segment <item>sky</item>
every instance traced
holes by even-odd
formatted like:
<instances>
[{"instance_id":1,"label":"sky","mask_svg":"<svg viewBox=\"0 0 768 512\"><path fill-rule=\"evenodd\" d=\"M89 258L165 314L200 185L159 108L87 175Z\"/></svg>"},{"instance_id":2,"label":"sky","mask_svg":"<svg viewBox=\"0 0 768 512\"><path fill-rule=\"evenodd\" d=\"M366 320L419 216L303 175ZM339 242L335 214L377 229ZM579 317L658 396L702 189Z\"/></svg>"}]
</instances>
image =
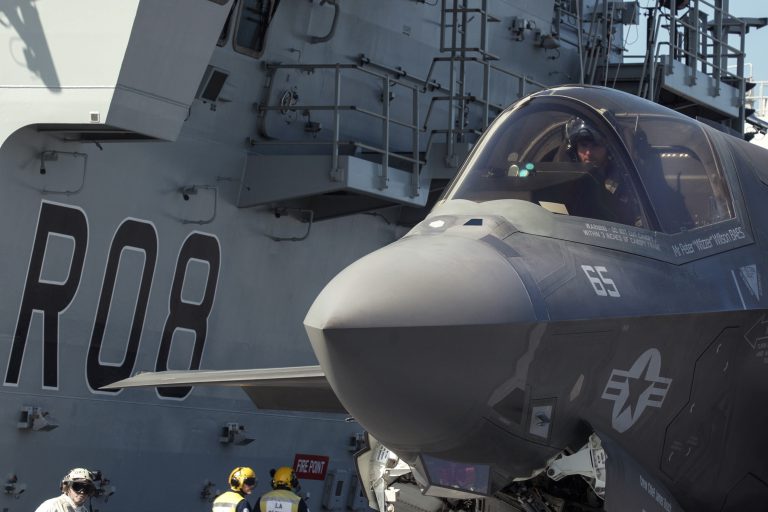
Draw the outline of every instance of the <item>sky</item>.
<instances>
[{"instance_id":1,"label":"sky","mask_svg":"<svg viewBox=\"0 0 768 512\"><path fill-rule=\"evenodd\" d=\"M746 38L746 62L752 64L752 78L756 81L768 81L768 26L758 29L751 29ZM731 0L730 5L730 11L732 15L742 17L763 18L768 17L768 3L764 0Z\"/></svg>"}]
</instances>

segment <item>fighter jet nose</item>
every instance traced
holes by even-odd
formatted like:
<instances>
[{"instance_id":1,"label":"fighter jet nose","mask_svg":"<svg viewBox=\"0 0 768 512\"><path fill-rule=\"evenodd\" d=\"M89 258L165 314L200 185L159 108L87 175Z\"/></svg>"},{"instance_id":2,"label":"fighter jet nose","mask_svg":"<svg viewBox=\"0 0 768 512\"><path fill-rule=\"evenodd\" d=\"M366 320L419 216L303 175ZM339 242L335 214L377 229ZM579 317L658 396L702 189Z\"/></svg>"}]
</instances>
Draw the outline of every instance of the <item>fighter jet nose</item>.
<instances>
[{"instance_id":1,"label":"fighter jet nose","mask_svg":"<svg viewBox=\"0 0 768 512\"><path fill-rule=\"evenodd\" d=\"M523 282L506 257L491 245L479 240L447 236L407 238L373 253L350 266L330 282L317 299L306 316L305 325L317 357L340 401L362 425L390 448L404 451L447 436L456 431L463 414L467 417L488 399L487 395L513 363L514 329L527 329L535 320L535 314Z\"/></svg>"},{"instance_id":2,"label":"fighter jet nose","mask_svg":"<svg viewBox=\"0 0 768 512\"><path fill-rule=\"evenodd\" d=\"M488 244L477 240L458 237L415 237L404 239L371 254L354 263L333 279L320 294L305 317L305 326L320 330L389 327L405 327L494 324L533 319L531 304L523 283L504 255Z\"/></svg>"}]
</instances>

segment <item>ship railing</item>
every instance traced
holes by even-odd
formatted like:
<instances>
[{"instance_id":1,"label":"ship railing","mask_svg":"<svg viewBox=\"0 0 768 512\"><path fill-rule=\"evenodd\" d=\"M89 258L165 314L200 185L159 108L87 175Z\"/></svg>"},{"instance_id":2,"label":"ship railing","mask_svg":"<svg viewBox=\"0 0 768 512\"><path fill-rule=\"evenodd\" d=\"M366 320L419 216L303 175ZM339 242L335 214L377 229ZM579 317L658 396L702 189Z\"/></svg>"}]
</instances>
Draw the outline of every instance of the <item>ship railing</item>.
<instances>
[{"instance_id":1,"label":"ship railing","mask_svg":"<svg viewBox=\"0 0 768 512\"><path fill-rule=\"evenodd\" d=\"M768 81L757 81L755 88L748 93L747 100L751 103L757 117L764 119L768 118Z\"/></svg>"},{"instance_id":2,"label":"ship railing","mask_svg":"<svg viewBox=\"0 0 768 512\"><path fill-rule=\"evenodd\" d=\"M489 74L483 74L483 96L468 95L462 96L463 99L472 101L485 109L483 116L483 124L478 130L484 130L495 115L504 110L508 105L494 103L489 100L490 78L490 71L501 73L517 81L517 89L515 99L519 99L536 90L543 90L549 86L532 78L528 75L517 73L485 61L478 57L437 57L433 59L426 78L422 78L407 72L401 68L395 68L372 60L365 55L360 55L360 65L376 68L400 79L409 81L419 86L422 93L440 93L447 96L436 96L432 98L423 120L422 131L426 131L433 111L433 106L436 101L446 101L459 98L451 95L451 91L434 78L436 71L436 64L461 60L468 62L474 62L487 67ZM444 133L449 133L445 130L439 130Z\"/></svg>"},{"instance_id":3,"label":"ship railing","mask_svg":"<svg viewBox=\"0 0 768 512\"><path fill-rule=\"evenodd\" d=\"M412 168L412 192L415 197L419 191L420 168L425 163L419 156L420 139L419 102L422 91L420 87L402 80L366 69L356 64L288 64L270 63L265 65L268 71L274 72L280 69L293 69L305 72L313 72L319 69L329 69L334 71L334 91L332 103L326 104L292 105L288 107L281 105L257 105L257 110L263 114L269 111L284 111L288 109L298 111L333 111L332 138L328 141L269 141L251 140L251 144L268 145L272 144L289 145L314 144L331 146L332 165L331 178L341 182L343 170L339 166L340 147L351 146L381 155L381 170L379 187L383 189L387 187L390 160L395 159L406 162ZM382 90L382 112L377 112L352 104L342 104L342 84L345 71L365 74L381 80ZM341 141L342 112L355 112L381 121L381 133L382 147L375 146L358 141ZM412 99L411 120L393 119L390 110L390 92L395 85L410 90ZM390 129L393 124L410 130L412 147L410 154L403 154L392 150L390 140Z\"/></svg>"},{"instance_id":4,"label":"ship railing","mask_svg":"<svg viewBox=\"0 0 768 512\"><path fill-rule=\"evenodd\" d=\"M536 90L546 89L547 85L537 81L527 75L514 72L492 64L477 57L439 57L434 59L427 78L419 78L400 69L373 62L362 54L359 64L295 64L273 63L265 64L267 70L273 73L279 70L291 69L309 73L319 69L333 70L334 74L333 100L323 104L295 104L288 107L284 105L257 104L256 109L262 115L273 111L283 112L288 109L301 112L329 111L333 113L332 124L332 135L330 140L281 140L249 139L252 145L268 146L285 145L331 145L331 175L334 180L341 181L343 177L339 164L341 149L350 147L381 155L380 189L386 188L388 168L393 159L411 168L413 197L419 193L421 168L427 163L420 155L421 133L429 133L424 155L428 155L435 136L446 136L446 162L454 160L453 142L457 136L481 134L493 118L507 106L494 104L489 99L490 71L498 72L517 81L517 100ZM362 73L380 80L382 89L382 98L388 98L393 87L403 87L410 92L412 101L411 116L406 120L395 118L391 115L389 101L382 101L382 110L379 112L352 104L342 104L342 88L346 75L351 73ZM482 65L486 71L484 77L483 96L466 95L459 97L455 92L443 86L433 78L437 62L449 62L461 59ZM454 103L460 101L480 105L484 110L481 126L469 127L448 126L444 129L430 130L430 119L438 102ZM350 140L342 140L342 115L351 112L361 114L381 122L381 146ZM397 152L392 150L390 140L390 129L394 125L411 131L411 147L409 152ZM422 121L420 106L425 97L430 98Z\"/></svg>"},{"instance_id":5,"label":"ship railing","mask_svg":"<svg viewBox=\"0 0 768 512\"><path fill-rule=\"evenodd\" d=\"M725 10L705 0L696 0L689 10L688 16L677 18L675 14L675 3L671 1L670 36L670 57L683 62L691 68L691 80L696 81L697 63L702 73L717 78L715 95L719 94L721 80L744 81L744 57L745 53L744 42L747 27L744 21L731 15ZM701 30L703 25L709 26L706 14L699 9L701 4L714 9L714 20L711 27L714 34L710 34L710 30ZM740 48L728 45L728 35L734 28L740 36ZM728 72L728 59L736 59L736 74ZM744 91L740 91L740 98L744 98ZM666 72L671 72L669 65ZM711 46L712 52L707 51Z\"/></svg>"},{"instance_id":6,"label":"ship railing","mask_svg":"<svg viewBox=\"0 0 768 512\"><path fill-rule=\"evenodd\" d=\"M536 90L543 90L549 86L536 80L527 75L514 72L496 65L477 57L438 57L433 59L427 78L427 83L431 83L432 76L435 71L435 65L440 62L450 62L459 61L479 63L483 68L483 75L482 96L465 95L461 96L455 95L451 96L451 90L440 87L440 92L447 93L449 96L434 97L432 102L454 100L458 99L469 100L482 106L484 110L482 130L487 127L492 118L489 111L494 110L496 115L509 105L500 105L492 103L489 98L490 94L490 72L493 71L508 76L517 82L517 89L515 99L519 99ZM431 105L426 114L424 124L427 125L432 110Z\"/></svg>"},{"instance_id":7,"label":"ship railing","mask_svg":"<svg viewBox=\"0 0 768 512\"><path fill-rule=\"evenodd\" d=\"M427 77L428 82L431 79L437 63L444 62L448 64L448 86L447 95L432 98L425 120L425 127L428 123L436 101L447 101L449 105L447 128L444 132L446 140L446 161L451 168L457 166L459 158L456 152L456 142L465 143L464 134L477 132L477 128L468 128L468 105L474 102L482 107L482 124L480 131L486 129L491 120L490 110L502 111L504 106L492 105L490 100L491 80L491 71L497 71L519 79L518 98L525 96L528 85L536 82L523 75L519 75L490 63L499 60L497 56L489 52L488 23L500 22L501 19L490 14L488 0L476 0L472 6L470 0L441 0L440 33L440 52L448 56L434 58ZM479 97L467 93L467 63L479 63L482 67L482 91ZM479 31L473 31L473 45L469 41L469 22L479 17ZM542 88L547 86L536 83Z\"/></svg>"},{"instance_id":8,"label":"ship railing","mask_svg":"<svg viewBox=\"0 0 768 512\"><path fill-rule=\"evenodd\" d=\"M651 45L647 54L642 76L647 77L646 83L642 79L637 90L639 95L654 99L658 77L656 75L657 66L661 66L667 75L674 72L673 62L680 62L688 67L687 85L695 85L700 73L713 79L709 94L714 97L720 96L723 82L737 89L740 122L743 127L744 117L744 101L746 96L745 59L745 36L748 29L747 22L728 13L726 9L705 0L694 0L684 16L677 17L676 2L669 2L669 15L656 17L652 33L648 34ZM668 30L668 40L659 41L658 35L662 27L662 20L669 23L662 28ZM739 47L731 46L728 42L729 33L739 35ZM710 10L713 15L713 20L708 19ZM728 68L736 68L735 74ZM735 65L728 64L735 60ZM662 54L663 49L669 53Z\"/></svg>"}]
</instances>

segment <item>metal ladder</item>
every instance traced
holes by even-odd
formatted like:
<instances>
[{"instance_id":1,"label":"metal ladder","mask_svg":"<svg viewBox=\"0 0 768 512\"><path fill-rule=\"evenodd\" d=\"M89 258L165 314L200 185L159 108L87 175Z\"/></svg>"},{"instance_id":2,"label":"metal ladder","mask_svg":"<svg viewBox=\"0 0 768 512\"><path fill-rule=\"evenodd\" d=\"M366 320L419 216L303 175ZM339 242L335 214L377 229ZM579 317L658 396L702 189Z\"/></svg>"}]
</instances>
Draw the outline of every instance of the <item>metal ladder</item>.
<instances>
[{"instance_id":1,"label":"metal ladder","mask_svg":"<svg viewBox=\"0 0 768 512\"><path fill-rule=\"evenodd\" d=\"M682 63L687 69L687 84L692 86L705 77L712 79L708 94L714 98L720 96L724 85L736 88L739 112L734 129L742 133L745 120L746 79L744 69L745 51L745 36L750 27L760 28L765 25L765 19L741 19L728 14L728 0L691 0L684 14L679 15L676 2L659 0L649 14L649 41L644 62L642 77L638 86L638 95L654 101L658 101L659 85L663 77L656 72L661 66L665 75L673 74L675 62ZM737 47L729 45L729 35L738 35ZM668 54L661 55L662 47L668 49ZM661 40L663 35L662 30L666 31L666 40ZM734 73L728 69L736 68Z\"/></svg>"}]
</instances>

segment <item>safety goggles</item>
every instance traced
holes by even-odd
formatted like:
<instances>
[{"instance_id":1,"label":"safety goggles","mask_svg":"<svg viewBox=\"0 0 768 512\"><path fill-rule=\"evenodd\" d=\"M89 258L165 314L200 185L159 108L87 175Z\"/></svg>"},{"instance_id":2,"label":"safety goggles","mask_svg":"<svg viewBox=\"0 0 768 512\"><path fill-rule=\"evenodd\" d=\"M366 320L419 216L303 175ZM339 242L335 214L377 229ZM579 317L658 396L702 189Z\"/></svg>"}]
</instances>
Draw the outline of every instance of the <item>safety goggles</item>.
<instances>
[{"instance_id":1,"label":"safety goggles","mask_svg":"<svg viewBox=\"0 0 768 512\"><path fill-rule=\"evenodd\" d=\"M256 482L256 479L252 477L251 478L247 478L243 480L243 485L254 486L255 486Z\"/></svg>"},{"instance_id":2,"label":"safety goggles","mask_svg":"<svg viewBox=\"0 0 768 512\"><path fill-rule=\"evenodd\" d=\"M73 482L71 485L71 489L78 494L82 494L91 495L95 493L95 489L94 485L88 482Z\"/></svg>"}]
</instances>

